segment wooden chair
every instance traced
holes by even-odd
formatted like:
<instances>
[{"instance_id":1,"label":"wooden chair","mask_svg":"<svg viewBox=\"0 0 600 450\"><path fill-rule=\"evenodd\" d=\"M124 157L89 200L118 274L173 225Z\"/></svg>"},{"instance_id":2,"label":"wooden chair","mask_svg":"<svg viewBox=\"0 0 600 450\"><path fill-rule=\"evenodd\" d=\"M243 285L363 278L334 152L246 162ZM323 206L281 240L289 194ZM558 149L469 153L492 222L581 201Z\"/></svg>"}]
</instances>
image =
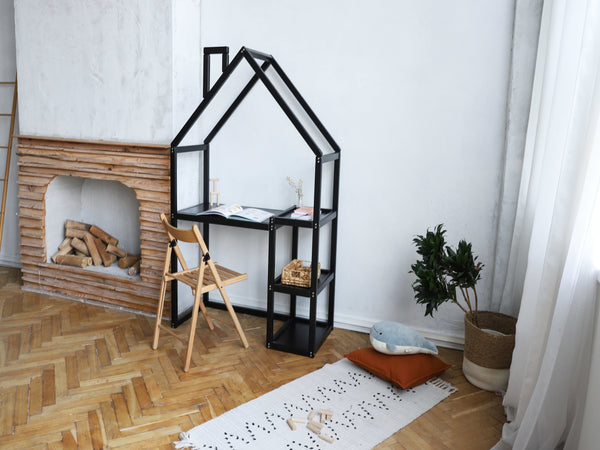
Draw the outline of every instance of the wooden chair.
<instances>
[{"instance_id":1,"label":"wooden chair","mask_svg":"<svg viewBox=\"0 0 600 450\"><path fill-rule=\"evenodd\" d=\"M188 371L190 364L199 308L212 331L214 326L202 300L202 294L215 290L219 291L233 322L235 328L245 348L249 346L243 330L239 322L224 287L246 279L248 274L241 274L216 264L212 259L197 226L193 225L192 229L183 230L175 227L170 224L164 214L160 214L161 219L169 239L164 265L160 296L157 311L154 338L152 348L157 350L160 330L162 328L181 341L186 343L170 329L161 324L164 303L167 285L169 281L177 280L191 286L194 297L194 303L192 313L190 334L187 343L187 350L184 371ZM178 245L178 241L198 244L202 253L199 265L189 269ZM174 251L183 270L179 271L171 267L171 259L172 251Z\"/></svg>"}]
</instances>

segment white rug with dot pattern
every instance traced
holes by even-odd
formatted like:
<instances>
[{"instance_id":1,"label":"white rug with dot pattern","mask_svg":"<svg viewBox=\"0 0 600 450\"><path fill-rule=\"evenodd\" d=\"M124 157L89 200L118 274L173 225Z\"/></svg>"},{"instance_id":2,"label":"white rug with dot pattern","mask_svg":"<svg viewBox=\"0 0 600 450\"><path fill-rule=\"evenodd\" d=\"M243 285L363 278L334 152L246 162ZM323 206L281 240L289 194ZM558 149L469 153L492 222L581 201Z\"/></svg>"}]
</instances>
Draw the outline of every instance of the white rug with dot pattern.
<instances>
[{"instance_id":1,"label":"white rug with dot pattern","mask_svg":"<svg viewBox=\"0 0 600 450\"><path fill-rule=\"evenodd\" d=\"M370 449L387 438L457 390L441 379L434 379L416 387L404 390L378 378L346 359L342 359L300 378L229 411L180 435L181 440L175 443L176 448L211 449L258 449L262 450L269 449Z\"/></svg>"}]
</instances>

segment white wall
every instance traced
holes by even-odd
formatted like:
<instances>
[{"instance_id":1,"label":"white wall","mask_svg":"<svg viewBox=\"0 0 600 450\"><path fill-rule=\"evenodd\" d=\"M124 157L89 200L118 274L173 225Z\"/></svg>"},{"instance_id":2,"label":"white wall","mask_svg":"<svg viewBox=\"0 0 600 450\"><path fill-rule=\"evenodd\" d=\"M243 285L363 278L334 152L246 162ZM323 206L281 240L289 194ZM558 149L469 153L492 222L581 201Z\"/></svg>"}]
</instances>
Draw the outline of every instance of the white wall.
<instances>
[{"instance_id":1,"label":"white wall","mask_svg":"<svg viewBox=\"0 0 600 450\"><path fill-rule=\"evenodd\" d=\"M409 269L415 258L412 237L443 221L452 243L463 237L471 241L485 266L479 296L485 306L489 296L495 234L494 227L502 163L513 2L464 0L409 2L405 0L280 2L272 0L175 1L116 0L99 2L16 0L18 61L22 77L21 120L23 134L111 140L168 143L199 101L200 46L229 45L233 54L243 45L273 54L343 149L336 303L336 324L347 327L368 326L376 320L392 319L451 338L462 335L462 313L449 304L433 319L423 317L423 308L414 304ZM288 205L296 200L284 177L302 177L310 187L313 163L311 153L263 89L256 89L213 143L213 175L219 178L223 200L270 206ZM267 236L260 232L215 229L210 242L220 261L248 271L251 278L230 293L237 302L265 307ZM180 204L191 204L200 194L196 184L181 191ZM192 184L199 162L192 160L183 165Z\"/></svg>"},{"instance_id":2,"label":"white wall","mask_svg":"<svg viewBox=\"0 0 600 450\"><path fill-rule=\"evenodd\" d=\"M583 416L581 420L581 427L578 448L582 450L589 450L597 448L600 437L600 429L598 426L598 419L600 412L600 386L597 381L600 376L600 310L597 305L600 304L600 279L599 277L597 288L596 297L597 301L596 303L594 336L590 358L590 365L589 378Z\"/></svg>"},{"instance_id":3,"label":"white wall","mask_svg":"<svg viewBox=\"0 0 600 450\"><path fill-rule=\"evenodd\" d=\"M12 154L10 165L9 184L7 191L7 199L2 244L0 252L0 264L8 266L19 266L19 245L18 228L16 174L17 170L16 161L16 148L14 148ZM0 4L0 81L14 81L16 70L14 13L13 0L2 0ZM1 85L0 90L0 113L10 113L12 109L13 85ZM6 146L8 141L10 122L10 118L0 118L0 146ZM6 150L0 148L0 172L3 176L5 172ZM18 119L15 125L15 134L19 130ZM0 182L0 195L2 195L2 186ZM13 144L16 147L16 139Z\"/></svg>"},{"instance_id":4,"label":"white wall","mask_svg":"<svg viewBox=\"0 0 600 450\"><path fill-rule=\"evenodd\" d=\"M424 330L447 336L462 336L462 313L453 305L445 305L434 319L423 317L424 309L414 304L409 267L416 257L412 237L441 222L447 224L449 240L469 239L485 265L479 296L485 306L489 299L495 236L495 220L502 163L513 3L504 1L455 0L451 2L380 0L374 2L338 0L298 2L228 0L203 3L202 45L229 45L234 53L243 45L273 54L342 148L341 194L336 301L336 323L343 326L369 325L376 320L395 319ZM276 120L266 133L261 127L262 118L272 119L272 101L252 103L231 126L239 127L223 138L222 148L233 154L219 174L223 191L231 186L245 195L251 182L238 186L237 179L245 179L248 165L237 166L237 155L257 150L260 164L252 166L260 183L273 169L278 175L277 189L286 190L285 175L308 174L304 160L292 168L288 163L296 159L295 131ZM264 257L256 247L266 246L265 239L252 237L251 252L244 253L241 260L261 276L267 276L258 270ZM288 160L279 156L273 168L263 158L261 143L272 153L292 152Z\"/></svg>"},{"instance_id":5,"label":"white wall","mask_svg":"<svg viewBox=\"0 0 600 450\"><path fill-rule=\"evenodd\" d=\"M171 137L172 89L171 3L161 0L117 0L94 2L83 2L76 0L17 0L15 4L19 74L20 78L21 133L28 135L74 138L78 139L168 143Z\"/></svg>"}]
</instances>

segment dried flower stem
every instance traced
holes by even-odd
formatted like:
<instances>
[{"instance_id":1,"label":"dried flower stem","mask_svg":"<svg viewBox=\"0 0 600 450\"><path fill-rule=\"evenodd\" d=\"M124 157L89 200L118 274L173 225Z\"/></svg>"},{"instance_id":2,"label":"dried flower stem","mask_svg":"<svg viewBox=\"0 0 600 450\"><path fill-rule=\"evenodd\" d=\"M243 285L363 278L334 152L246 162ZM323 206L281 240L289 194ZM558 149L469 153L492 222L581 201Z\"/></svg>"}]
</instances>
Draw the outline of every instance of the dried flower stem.
<instances>
[{"instance_id":1,"label":"dried flower stem","mask_svg":"<svg viewBox=\"0 0 600 450\"><path fill-rule=\"evenodd\" d=\"M290 186L294 189L297 196L298 201L299 205L297 206L301 206L303 196L303 192L302 185L303 187L303 182L301 178L299 178L297 182L293 179L291 177L287 176L286 178Z\"/></svg>"}]
</instances>

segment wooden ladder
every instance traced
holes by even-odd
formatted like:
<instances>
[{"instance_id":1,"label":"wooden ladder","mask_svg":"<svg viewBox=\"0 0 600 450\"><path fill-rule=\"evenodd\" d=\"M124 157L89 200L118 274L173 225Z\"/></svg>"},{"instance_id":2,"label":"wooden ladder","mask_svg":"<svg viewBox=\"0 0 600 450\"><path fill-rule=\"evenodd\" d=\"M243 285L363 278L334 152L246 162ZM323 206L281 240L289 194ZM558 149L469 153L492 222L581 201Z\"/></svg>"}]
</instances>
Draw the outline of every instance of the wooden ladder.
<instances>
[{"instance_id":1,"label":"wooden ladder","mask_svg":"<svg viewBox=\"0 0 600 450\"><path fill-rule=\"evenodd\" d=\"M2 202L0 208L0 248L1 250L2 242L3 230L6 207L7 192L8 186L12 148L14 133L15 120L17 104L17 79L15 75L15 81L0 81L0 85L14 85L12 108L11 112L7 113L0 112L0 118L4 119L10 117L10 122L8 140L6 146L0 146L0 149L6 150L6 160L4 177L0 179L3 185L2 192Z\"/></svg>"}]
</instances>

